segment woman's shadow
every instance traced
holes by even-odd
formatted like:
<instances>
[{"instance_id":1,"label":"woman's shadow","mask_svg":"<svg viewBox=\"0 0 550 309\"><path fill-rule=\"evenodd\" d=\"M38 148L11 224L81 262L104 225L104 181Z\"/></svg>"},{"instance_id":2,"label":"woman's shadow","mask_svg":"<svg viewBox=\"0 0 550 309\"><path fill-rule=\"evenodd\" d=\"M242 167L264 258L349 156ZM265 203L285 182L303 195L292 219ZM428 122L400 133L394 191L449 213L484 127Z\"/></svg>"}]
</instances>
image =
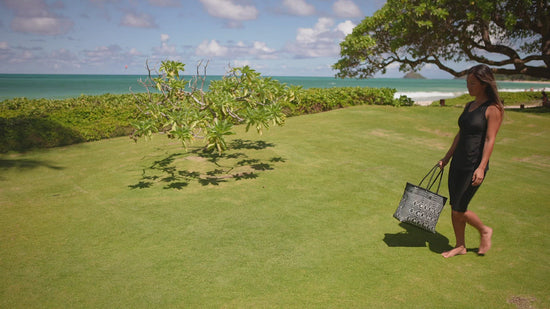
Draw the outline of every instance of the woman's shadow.
<instances>
[{"instance_id":1,"label":"woman's shadow","mask_svg":"<svg viewBox=\"0 0 550 309\"><path fill-rule=\"evenodd\" d=\"M452 249L453 248L449 243L449 239L441 234L439 233L431 233L406 223L399 223L400 226L406 230L400 233L392 234L386 233L383 240L390 247L426 247L426 242L429 248L432 252L441 253Z\"/></svg>"}]
</instances>

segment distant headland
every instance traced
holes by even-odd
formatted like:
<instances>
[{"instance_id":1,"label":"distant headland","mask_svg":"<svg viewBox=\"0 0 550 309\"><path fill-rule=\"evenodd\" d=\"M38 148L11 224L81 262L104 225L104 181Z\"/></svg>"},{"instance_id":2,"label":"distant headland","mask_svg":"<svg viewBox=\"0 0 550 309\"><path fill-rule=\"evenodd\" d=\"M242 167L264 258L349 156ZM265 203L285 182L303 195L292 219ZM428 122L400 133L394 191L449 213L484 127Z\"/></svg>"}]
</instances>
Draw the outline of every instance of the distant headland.
<instances>
[{"instance_id":1,"label":"distant headland","mask_svg":"<svg viewBox=\"0 0 550 309\"><path fill-rule=\"evenodd\" d=\"M414 72L410 72L403 76L405 77L402 78L407 79L426 79L425 77L418 73Z\"/></svg>"}]
</instances>

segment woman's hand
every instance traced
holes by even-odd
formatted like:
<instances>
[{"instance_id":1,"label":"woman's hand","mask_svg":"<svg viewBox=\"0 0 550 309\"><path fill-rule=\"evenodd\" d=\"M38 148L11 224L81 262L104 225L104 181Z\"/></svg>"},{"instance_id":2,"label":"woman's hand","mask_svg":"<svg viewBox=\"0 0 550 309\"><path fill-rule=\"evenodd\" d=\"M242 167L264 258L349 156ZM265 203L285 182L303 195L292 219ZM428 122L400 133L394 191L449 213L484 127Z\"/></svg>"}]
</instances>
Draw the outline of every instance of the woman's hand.
<instances>
[{"instance_id":1,"label":"woman's hand","mask_svg":"<svg viewBox=\"0 0 550 309\"><path fill-rule=\"evenodd\" d=\"M478 168L474 171L472 179L472 185L475 186L479 186L483 182L485 175L485 170L480 168Z\"/></svg>"}]
</instances>

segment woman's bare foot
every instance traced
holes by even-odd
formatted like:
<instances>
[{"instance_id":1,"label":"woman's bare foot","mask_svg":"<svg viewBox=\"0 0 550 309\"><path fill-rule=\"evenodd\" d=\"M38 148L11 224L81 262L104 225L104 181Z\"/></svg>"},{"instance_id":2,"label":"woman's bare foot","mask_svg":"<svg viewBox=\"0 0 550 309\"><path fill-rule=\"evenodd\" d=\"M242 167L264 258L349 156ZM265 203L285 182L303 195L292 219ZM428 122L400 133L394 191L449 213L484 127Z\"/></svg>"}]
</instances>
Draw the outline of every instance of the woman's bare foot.
<instances>
[{"instance_id":1,"label":"woman's bare foot","mask_svg":"<svg viewBox=\"0 0 550 309\"><path fill-rule=\"evenodd\" d=\"M479 255L484 255L491 247L491 241L493 230L489 227L485 227L485 229L481 234L480 244L478 252Z\"/></svg>"},{"instance_id":2,"label":"woman's bare foot","mask_svg":"<svg viewBox=\"0 0 550 309\"><path fill-rule=\"evenodd\" d=\"M463 246L459 246L449 251L443 252L442 255L443 257L448 258L458 255L463 255L467 253L467 249Z\"/></svg>"}]
</instances>

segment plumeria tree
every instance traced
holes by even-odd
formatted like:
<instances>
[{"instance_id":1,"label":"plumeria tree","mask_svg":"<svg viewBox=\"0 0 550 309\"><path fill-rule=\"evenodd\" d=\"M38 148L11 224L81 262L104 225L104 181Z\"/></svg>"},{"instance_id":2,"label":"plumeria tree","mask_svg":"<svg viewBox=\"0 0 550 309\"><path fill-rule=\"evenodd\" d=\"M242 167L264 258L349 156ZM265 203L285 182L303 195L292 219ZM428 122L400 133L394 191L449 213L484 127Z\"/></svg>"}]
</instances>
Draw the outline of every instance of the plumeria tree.
<instances>
[{"instance_id":1,"label":"plumeria tree","mask_svg":"<svg viewBox=\"0 0 550 309\"><path fill-rule=\"evenodd\" d=\"M180 140L185 148L194 140L204 140L206 150L221 153L227 148L226 136L234 134L234 125L244 124L247 131L252 127L260 134L271 125L283 125L285 120L282 106L296 98L299 87L290 87L271 78L266 77L247 66L229 69L226 75L220 80L211 81L208 87L208 92L204 90L208 63L198 63L196 75L189 80L185 80L183 75L185 64L177 61L166 60L161 63L157 73L153 76L148 66L149 78L141 83L147 88L147 95L136 97L143 119L134 123L135 130L132 136L136 141L139 137L151 137L153 133L164 132L168 137Z\"/></svg>"}]
</instances>

